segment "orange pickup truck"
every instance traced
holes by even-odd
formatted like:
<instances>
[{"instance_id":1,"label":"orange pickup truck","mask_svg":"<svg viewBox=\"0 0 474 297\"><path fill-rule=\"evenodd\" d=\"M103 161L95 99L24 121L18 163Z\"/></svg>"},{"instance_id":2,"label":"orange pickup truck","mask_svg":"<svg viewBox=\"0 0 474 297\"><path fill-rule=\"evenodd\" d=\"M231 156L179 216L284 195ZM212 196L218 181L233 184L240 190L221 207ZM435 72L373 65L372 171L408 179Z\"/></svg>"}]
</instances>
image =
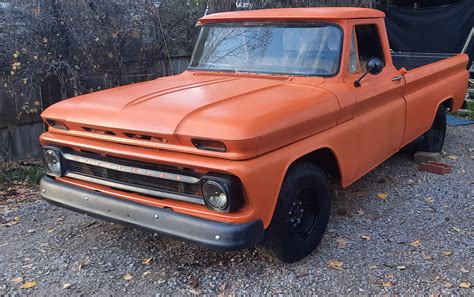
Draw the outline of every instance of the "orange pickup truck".
<instances>
[{"instance_id":1,"label":"orange pickup truck","mask_svg":"<svg viewBox=\"0 0 474 297\"><path fill-rule=\"evenodd\" d=\"M405 146L412 144L420 150L438 152L442 149L446 131L446 112L458 110L463 103L468 81L467 55L457 55L409 70L393 63L382 12L370 9L354 8L300 8L234 12L214 14L200 18L201 31L188 69L182 74L93 93L65 100L50 107L41 114L49 130L40 137L47 176L42 179L40 192L43 198L54 204L104 219L130 225L220 250L236 250L262 243L283 261L294 262L311 253L321 240L330 216L331 195L326 183L327 176L338 178L342 187L348 186Z\"/></svg>"}]
</instances>

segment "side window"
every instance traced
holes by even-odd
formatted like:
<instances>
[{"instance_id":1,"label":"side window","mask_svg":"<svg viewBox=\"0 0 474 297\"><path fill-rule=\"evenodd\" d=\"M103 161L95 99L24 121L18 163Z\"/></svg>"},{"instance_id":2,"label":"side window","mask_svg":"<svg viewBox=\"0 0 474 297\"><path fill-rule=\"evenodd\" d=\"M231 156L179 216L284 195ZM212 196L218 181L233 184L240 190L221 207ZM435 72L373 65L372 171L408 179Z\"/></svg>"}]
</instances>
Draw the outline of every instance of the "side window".
<instances>
[{"instance_id":1,"label":"side window","mask_svg":"<svg viewBox=\"0 0 474 297\"><path fill-rule=\"evenodd\" d=\"M359 70L359 59L357 55L355 32L354 30L352 33L350 51L349 56L349 60L348 71L350 74L357 73Z\"/></svg>"},{"instance_id":2,"label":"side window","mask_svg":"<svg viewBox=\"0 0 474 297\"><path fill-rule=\"evenodd\" d=\"M377 28L374 24L368 25L356 25L355 30L357 39L359 58L362 73L366 71L366 64L368 60L372 57L377 57L384 60L383 52Z\"/></svg>"}]
</instances>

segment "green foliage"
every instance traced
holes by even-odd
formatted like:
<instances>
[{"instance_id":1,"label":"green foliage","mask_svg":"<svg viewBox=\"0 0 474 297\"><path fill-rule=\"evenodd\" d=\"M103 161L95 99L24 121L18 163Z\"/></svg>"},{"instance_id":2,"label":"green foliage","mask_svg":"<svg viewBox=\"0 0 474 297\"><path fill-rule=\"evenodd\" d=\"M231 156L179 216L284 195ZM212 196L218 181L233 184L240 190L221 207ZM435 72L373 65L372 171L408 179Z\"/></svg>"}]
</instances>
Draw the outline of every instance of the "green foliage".
<instances>
[{"instance_id":1,"label":"green foliage","mask_svg":"<svg viewBox=\"0 0 474 297\"><path fill-rule=\"evenodd\" d=\"M466 117L472 120L474 120L474 103L473 101L469 101L468 103L467 101L467 110L469 111Z\"/></svg>"},{"instance_id":2,"label":"green foliage","mask_svg":"<svg viewBox=\"0 0 474 297\"><path fill-rule=\"evenodd\" d=\"M9 186L18 183L33 185L39 184L41 178L44 176L45 172L42 165L38 163L19 164L17 163L4 163L0 168L0 186Z\"/></svg>"}]
</instances>

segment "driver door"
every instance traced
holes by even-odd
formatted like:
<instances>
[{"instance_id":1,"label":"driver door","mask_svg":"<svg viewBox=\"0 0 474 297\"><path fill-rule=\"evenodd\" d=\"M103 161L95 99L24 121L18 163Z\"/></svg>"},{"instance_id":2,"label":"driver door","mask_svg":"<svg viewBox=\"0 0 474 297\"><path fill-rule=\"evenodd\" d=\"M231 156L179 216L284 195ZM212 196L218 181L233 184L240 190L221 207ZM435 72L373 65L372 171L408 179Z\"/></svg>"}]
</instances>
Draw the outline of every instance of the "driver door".
<instances>
[{"instance_id":1,"label":"driver door","mask_svg":"<svg viewBox=\"0 0 474 297\"><path fill-rule=\"evenodd\" d=\"M383 23L377 20L352 20L353 25L349 63L347 73L344 78L345 82L354 93L356 98L356 104L354 118L357 122L359 138L358 151L358 165L357 176L362 176L399 150L404 133L405 125L405 101L402 95L405 82L399 71L391 64L390 51L382 46L388 44L386 33L382 37L378 32L385 32L385 27ZM368 74L361 82L360 87L355 87L354 83L366 70L366 63L372 57L377 57L382 59L386 65L380 74L376 75ZM381 39L386 41L382 44Z\"/></svg>"}]
</instances>

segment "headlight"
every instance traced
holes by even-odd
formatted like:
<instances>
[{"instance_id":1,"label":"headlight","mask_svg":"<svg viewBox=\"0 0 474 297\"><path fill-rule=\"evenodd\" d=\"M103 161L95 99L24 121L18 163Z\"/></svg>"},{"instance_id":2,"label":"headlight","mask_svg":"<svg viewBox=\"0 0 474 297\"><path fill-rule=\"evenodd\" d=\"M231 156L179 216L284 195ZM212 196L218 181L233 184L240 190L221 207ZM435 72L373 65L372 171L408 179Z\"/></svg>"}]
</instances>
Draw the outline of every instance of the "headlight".
<instances>
[{"instance_id":1,"label":"headlight","mask_svg":"<svg viewBox=\"0 0 474 297\"><path fill-rule=\"evenodd\" d=\"M219 211L225 211L229 203L229 194L225 186L215 181L209 180L204 183L202 187L204 199L209 208Z\"/></svg>"},{"instance_id":2,"label":"headlight","mask_svg":"<svg viewBox=\"0 0 474 297\"><path fill-rule=\"evenodd\" d=\"M43 164L45 168L48 175L57 176L61 176L62 171L61 170L61 162L60 155L58 151L53 149L45 149L43 153Z\"/></svg>"}]
</instances>

